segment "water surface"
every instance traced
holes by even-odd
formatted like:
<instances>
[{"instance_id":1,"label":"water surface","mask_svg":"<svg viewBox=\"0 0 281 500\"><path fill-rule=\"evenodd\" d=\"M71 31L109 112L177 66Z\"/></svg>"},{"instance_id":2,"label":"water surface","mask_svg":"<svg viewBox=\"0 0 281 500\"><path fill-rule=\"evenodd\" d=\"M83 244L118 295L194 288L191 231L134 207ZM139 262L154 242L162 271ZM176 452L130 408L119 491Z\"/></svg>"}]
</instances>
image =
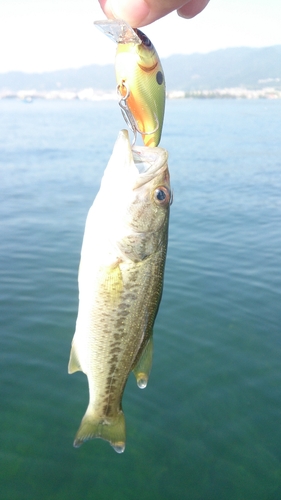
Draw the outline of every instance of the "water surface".
<instances>
[{"instance_id":1,"label":"water surface","mask_svg":"<svg viewBox=\"0 0 281 500\"><path fill-rule=\"evenodd\" d=\"M95 195L119 129L124 126L116 103L58 102L38 101L28 105L18 101L0 101L0 201L1 243L0 247L1 395L0 430L1 434L0 477L6 500L138 499L147 500L183 498L190 500L279 500L281 496L281 432L280 428L281 344L281 287L281 105L280 101L181 100L168 102L161 145L169 150L174 200L171 210L169 246L163 299L154 330L155 348L153 368L147 390L138 390L133 376L129 379L123 401L127 430L127 445L124 455L117 455L105 441L97 440L84 444L79 450L72 448L73 439L88 402L87 379L82 373L67 375L68 358L77 312L77 271L86 215Z\"/></svg>"}]
</instances>

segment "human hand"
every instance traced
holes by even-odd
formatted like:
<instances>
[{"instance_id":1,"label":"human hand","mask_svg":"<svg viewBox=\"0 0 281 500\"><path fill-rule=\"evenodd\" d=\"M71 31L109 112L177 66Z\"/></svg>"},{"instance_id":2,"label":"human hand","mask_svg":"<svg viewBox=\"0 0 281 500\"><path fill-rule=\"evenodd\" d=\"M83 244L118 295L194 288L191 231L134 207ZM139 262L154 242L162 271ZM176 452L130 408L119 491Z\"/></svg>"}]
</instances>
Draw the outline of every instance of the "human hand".
<instances>
[{"instance_id":1,"label":"human hand","mask_svg":"<svg viewBox=\"0 0 281 500\"><path fill-rule=\"evenodd\" d=\"M209 1L210 0L99 0L101 7L108 18L112 19L117 18L122 19L135 28L145 26L170 13L175 10L177 10L179 16L186 18L191 18L197 15L205 8Z\"/></svg>"}]
</instances>

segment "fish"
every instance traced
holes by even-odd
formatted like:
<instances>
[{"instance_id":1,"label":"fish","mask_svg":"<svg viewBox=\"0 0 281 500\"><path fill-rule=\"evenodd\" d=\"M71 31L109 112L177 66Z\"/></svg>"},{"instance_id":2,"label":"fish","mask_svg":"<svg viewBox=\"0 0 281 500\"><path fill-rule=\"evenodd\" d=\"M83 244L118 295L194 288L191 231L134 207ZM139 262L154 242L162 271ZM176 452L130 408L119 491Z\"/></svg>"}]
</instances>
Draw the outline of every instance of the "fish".
<instances>
[{"instance_id":1,"label":"fish","mask_svg":"<svg viewBox=\"0 0 281 500\"><path fill-rule=\"evenodd\" d=\"M87 216L81 254L78 278L79 302L76 328L72 343L68 370L70 374L80 370L87 376L89 389L89 404L74 441L74 446L78 447L90 439L101 438L109 442L116 452L121 453L125 450L126 435L124 414L122 408L122 397L129 374L133 371L139 388L146 388L151 368L153 351L153 327L162 295L165 263L167 250L169 215L172 196L168 166L168 153L164 148L131 147L128 131L121 129L102 179L99 191Z\"/></svg>"},{"instance_id":2,"label":"fish","mask_svg":"<svg viewBox=\"0 0 281 500\"><path fill-rule=\"evenodd\" d=\"M166 92L164 72L159 57L155 48L150 40L141 30L132 28L123 21L117 20L112 21L96 21L95 24L117 42L117 46L115 62L115 69L118 92L121 98L120 105L127 115L128 121L133 129L141 134L145 146L153 147L157 147L160 141L162 132L164 117ZM121 103L125 101L125 107Z\"/></svg>"}]
</instances>

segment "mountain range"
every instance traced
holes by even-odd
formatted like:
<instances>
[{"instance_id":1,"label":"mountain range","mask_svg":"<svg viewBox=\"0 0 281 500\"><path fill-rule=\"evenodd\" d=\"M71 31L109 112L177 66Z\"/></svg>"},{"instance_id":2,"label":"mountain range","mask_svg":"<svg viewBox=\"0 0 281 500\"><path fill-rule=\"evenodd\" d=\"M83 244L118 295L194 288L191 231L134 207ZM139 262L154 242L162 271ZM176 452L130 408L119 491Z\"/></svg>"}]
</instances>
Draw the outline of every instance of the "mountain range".
<instances>
[{"instance_id":1,"label":"mountain range","mask_svg":"<svg viewBox=\"0 0 281 500\"><path fill-rule=\"evenodd\" d=\"M223 49L204 54L196 53L189 55L177 54L161 60L165 72L167 91L180 90L184 91L211 90L221 88L242 87L250 89L257 89L270 86L281 90L281 45L262 48L231 48ZM10 72L0 74L0 90L7 90L14 91L35 89L39 91L45 91L59 89L69 89L78 90L89 88L106 91L114 90L116 87L114 65L98 65L94 64L77 69L71 69L41 73Z\"/></svg>"}]
</instances>

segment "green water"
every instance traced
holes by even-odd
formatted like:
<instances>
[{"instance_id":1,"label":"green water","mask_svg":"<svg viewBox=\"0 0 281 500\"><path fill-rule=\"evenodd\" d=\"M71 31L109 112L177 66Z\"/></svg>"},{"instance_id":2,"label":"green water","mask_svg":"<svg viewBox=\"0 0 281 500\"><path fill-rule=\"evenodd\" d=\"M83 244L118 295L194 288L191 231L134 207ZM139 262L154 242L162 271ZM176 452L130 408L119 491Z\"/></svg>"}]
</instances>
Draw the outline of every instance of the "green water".
<instances>
[{"instance_id":1,"label":"green water","mask_svg":"<svg viewBox=\"0 0 281 500\"><path fill-rule=\"evenodd\" d=\"M67 375L68 357L77 314L77 270L86 214L98 189L100 180L122 121L115 103L37 102L27 105L20 102L0 101L0 218L1 222L0 275L1 360L0 467L1 496L6 500L120 499L165 500L180 498L191 500L279 500L281 496L281 390L281 292L281 142L281 101L209 101L168 101L162 145L169 150L174 202L171 208L170 236L163 299L155 327L155 354L149 386L139 391L133 377L129 378L123 401L127 430L126 452L118 456L105 441L94 440L77 449L72 448L73 439L88 402L87 379L82 373Z\"/></svg>"}]
</instances>

